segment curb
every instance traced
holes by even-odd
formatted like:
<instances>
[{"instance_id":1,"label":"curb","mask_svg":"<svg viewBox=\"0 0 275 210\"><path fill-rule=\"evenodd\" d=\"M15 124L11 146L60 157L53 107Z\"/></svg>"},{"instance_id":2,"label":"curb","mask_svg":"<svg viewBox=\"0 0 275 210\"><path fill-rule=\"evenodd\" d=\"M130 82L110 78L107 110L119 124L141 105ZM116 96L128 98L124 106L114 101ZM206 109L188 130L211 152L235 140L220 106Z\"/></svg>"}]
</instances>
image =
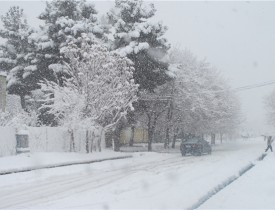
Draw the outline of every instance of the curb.
<instances>
[{"instance_id":1,"label":"curb","mask_svg":"<svg viewBox=\"0 0 275 210\"><path fill-rule=\"evenodd\" d=\"M254 163L248 163L245 167L240 169L238 174L237 175L233 175L228 178L221 183L219 184L211 190L209 191L203 196L194 204L190 207L186 209L190 210L196 209L198 208L213 196L223 189L225 188L236 180L242 176L248 171L253 168L256 164ZM261 161L265 158L267 154L263 153L255 160L260 161Z\"/></svg>"},{"instance_id":2,"label":"curb","mask_svg":"<svg viewBox=\"0 0 275 210\"><path fill-rule=\"evenodd\" d=\"M43 166L34 167L30 167L22 168L18 170L16 169L12 170L0 171L0 175L6 175L15 173L19 173L32 171L36 170L45 169L61 167L69 166L74 165L78 165L89 164L93 163L106 161L109 160L113 160L122 159L131 158L134 156L130 155L126 155L128 156L122 156L110 158L106 158L93 160L79 161L74 161L66 163L54 164Z\"/></svg>"}]
</instances>

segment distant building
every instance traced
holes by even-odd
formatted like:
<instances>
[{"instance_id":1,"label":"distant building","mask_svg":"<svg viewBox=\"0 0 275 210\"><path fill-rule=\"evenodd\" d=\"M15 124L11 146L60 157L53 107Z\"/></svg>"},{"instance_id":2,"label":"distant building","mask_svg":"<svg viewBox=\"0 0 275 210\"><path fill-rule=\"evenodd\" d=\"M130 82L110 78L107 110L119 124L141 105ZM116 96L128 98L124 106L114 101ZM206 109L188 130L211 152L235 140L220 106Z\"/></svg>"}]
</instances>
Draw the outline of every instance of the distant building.
<instances>
[{"instance_id":1,"label":"distant building","mask_svg":"<svg viewBox=\"0 0 275 210\"><path fill-rule=\"evenodd\" d=\"M134 135L133 142L136 143L148 143L148 133L147 129L140 127L136 127L134 131ZM131 129L132 128L128 127L122 130L120 134L120 143L123 144L129 144L129 143L131 136Z\"/></svg>"}]
</instances>

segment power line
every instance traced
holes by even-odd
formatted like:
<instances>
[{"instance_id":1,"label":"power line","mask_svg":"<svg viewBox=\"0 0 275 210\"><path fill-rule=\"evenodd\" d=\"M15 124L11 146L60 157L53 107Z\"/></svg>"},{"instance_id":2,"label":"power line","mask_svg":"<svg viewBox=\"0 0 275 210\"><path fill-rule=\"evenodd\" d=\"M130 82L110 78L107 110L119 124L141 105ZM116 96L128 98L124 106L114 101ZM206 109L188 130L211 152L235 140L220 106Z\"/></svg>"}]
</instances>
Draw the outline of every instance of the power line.
<instances>
[{"instance_id":1,"label":"power line","mask_svg":"<svg viewBox=\"0 0 275 210\"><path fill-rule=\"evenodd\" d=\"M268 81L260 83L249 85L239 87L230 89L223 90L211 91L201 92L198 94L205 93L220 93L230 91L238 92L247 90L252 89L258 88L266 86L273 85L275 84L275 80L270 80L272 81ZM173 95L167 95L165 96L149 96L140 98L139 100L148 101L154 100L159 101L168 101L172 99L173 97Z\"/></svg>"},{"instance_id":2,"label":"power line","mask_svg":"<svg viewBox=\"0 0 275 210\"><path fill-rule=\"evenodd\" d=\"M244 86L236 88L231 89L236 92L242 91L246 90L253 89L266 86L273 85L275 84L275 80L270 80L272 81L268 81L261 83L259 83L251 85Z\"/></svg>"}]
</instances>

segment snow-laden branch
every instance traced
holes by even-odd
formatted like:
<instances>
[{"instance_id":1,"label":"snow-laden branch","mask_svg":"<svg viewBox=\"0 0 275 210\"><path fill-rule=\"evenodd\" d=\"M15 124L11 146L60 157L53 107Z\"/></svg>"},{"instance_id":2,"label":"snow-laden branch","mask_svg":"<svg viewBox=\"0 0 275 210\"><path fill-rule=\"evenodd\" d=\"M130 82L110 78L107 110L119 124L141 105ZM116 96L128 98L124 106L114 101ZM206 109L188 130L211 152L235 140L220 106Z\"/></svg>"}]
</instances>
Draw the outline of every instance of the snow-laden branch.
<instances>
[{"instance_id":1,"label":"snow-laden branch","mask_svg":"<svg viewBox=\"0 0 275 210\"><path fill-rule=\"evenodd\" d=\"M133 79L133 73L134 69L131 64L131 61L116 54L110 52L104 47L98 44L91 44L89 38L84 34L77 42L82 44L79 47L76 43L71 43L62 48L62 52L69 62L65 64L70 74L71 78L65 80L63 87L51 82L44 82L42 86L43 92L48 92L47 99L42 108L50 109L48 112L54 115L60 124L68 124L72 126L81 125L89 126L92 124L99 124L105 127L113 124L119 120L122 116L126 115L128 109L132 109L132 103L138 99L136 95L138 86Z\"/></svg>"}]
</instances>

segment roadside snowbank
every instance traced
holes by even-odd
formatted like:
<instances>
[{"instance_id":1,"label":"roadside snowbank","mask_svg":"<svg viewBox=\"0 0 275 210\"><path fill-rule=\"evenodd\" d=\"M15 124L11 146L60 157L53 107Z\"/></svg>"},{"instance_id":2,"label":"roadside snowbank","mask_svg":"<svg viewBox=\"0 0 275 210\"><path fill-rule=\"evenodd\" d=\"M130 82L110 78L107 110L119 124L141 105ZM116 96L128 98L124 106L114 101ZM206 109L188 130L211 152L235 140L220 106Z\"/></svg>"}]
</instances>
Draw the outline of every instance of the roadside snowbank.
<instances>
[{"instance_id":1,"label":"roadside snowbank","mask_svg":"<svg viewBox=\"0 0 275 210\"><path fill-rule=\"evenodd\" d=\"M225 188L219 193L214 196L201 206L199 209L275 209L275 181L274 177L275 171L275 157L274 153L269 153L264 160L257 163L254 167L241 177L230 185Z\"/></svg>"},{"instance_id":2,"label":"roadside snowbank","mask_svg":"<svg viewBox=\"0 0 275 210\"><path fill-rule=\"evenodd\" d=\"M63 166L71 165L75 164L76 165L88 163L99 162L106 160L127 158L132 156L129 155L115 152L107 150L108 151L87 154L75 153L27 153L14 156L4 157L0 158L0 175L22 172L46 168L51 168Z\"/></svg>"}]
</instances>

